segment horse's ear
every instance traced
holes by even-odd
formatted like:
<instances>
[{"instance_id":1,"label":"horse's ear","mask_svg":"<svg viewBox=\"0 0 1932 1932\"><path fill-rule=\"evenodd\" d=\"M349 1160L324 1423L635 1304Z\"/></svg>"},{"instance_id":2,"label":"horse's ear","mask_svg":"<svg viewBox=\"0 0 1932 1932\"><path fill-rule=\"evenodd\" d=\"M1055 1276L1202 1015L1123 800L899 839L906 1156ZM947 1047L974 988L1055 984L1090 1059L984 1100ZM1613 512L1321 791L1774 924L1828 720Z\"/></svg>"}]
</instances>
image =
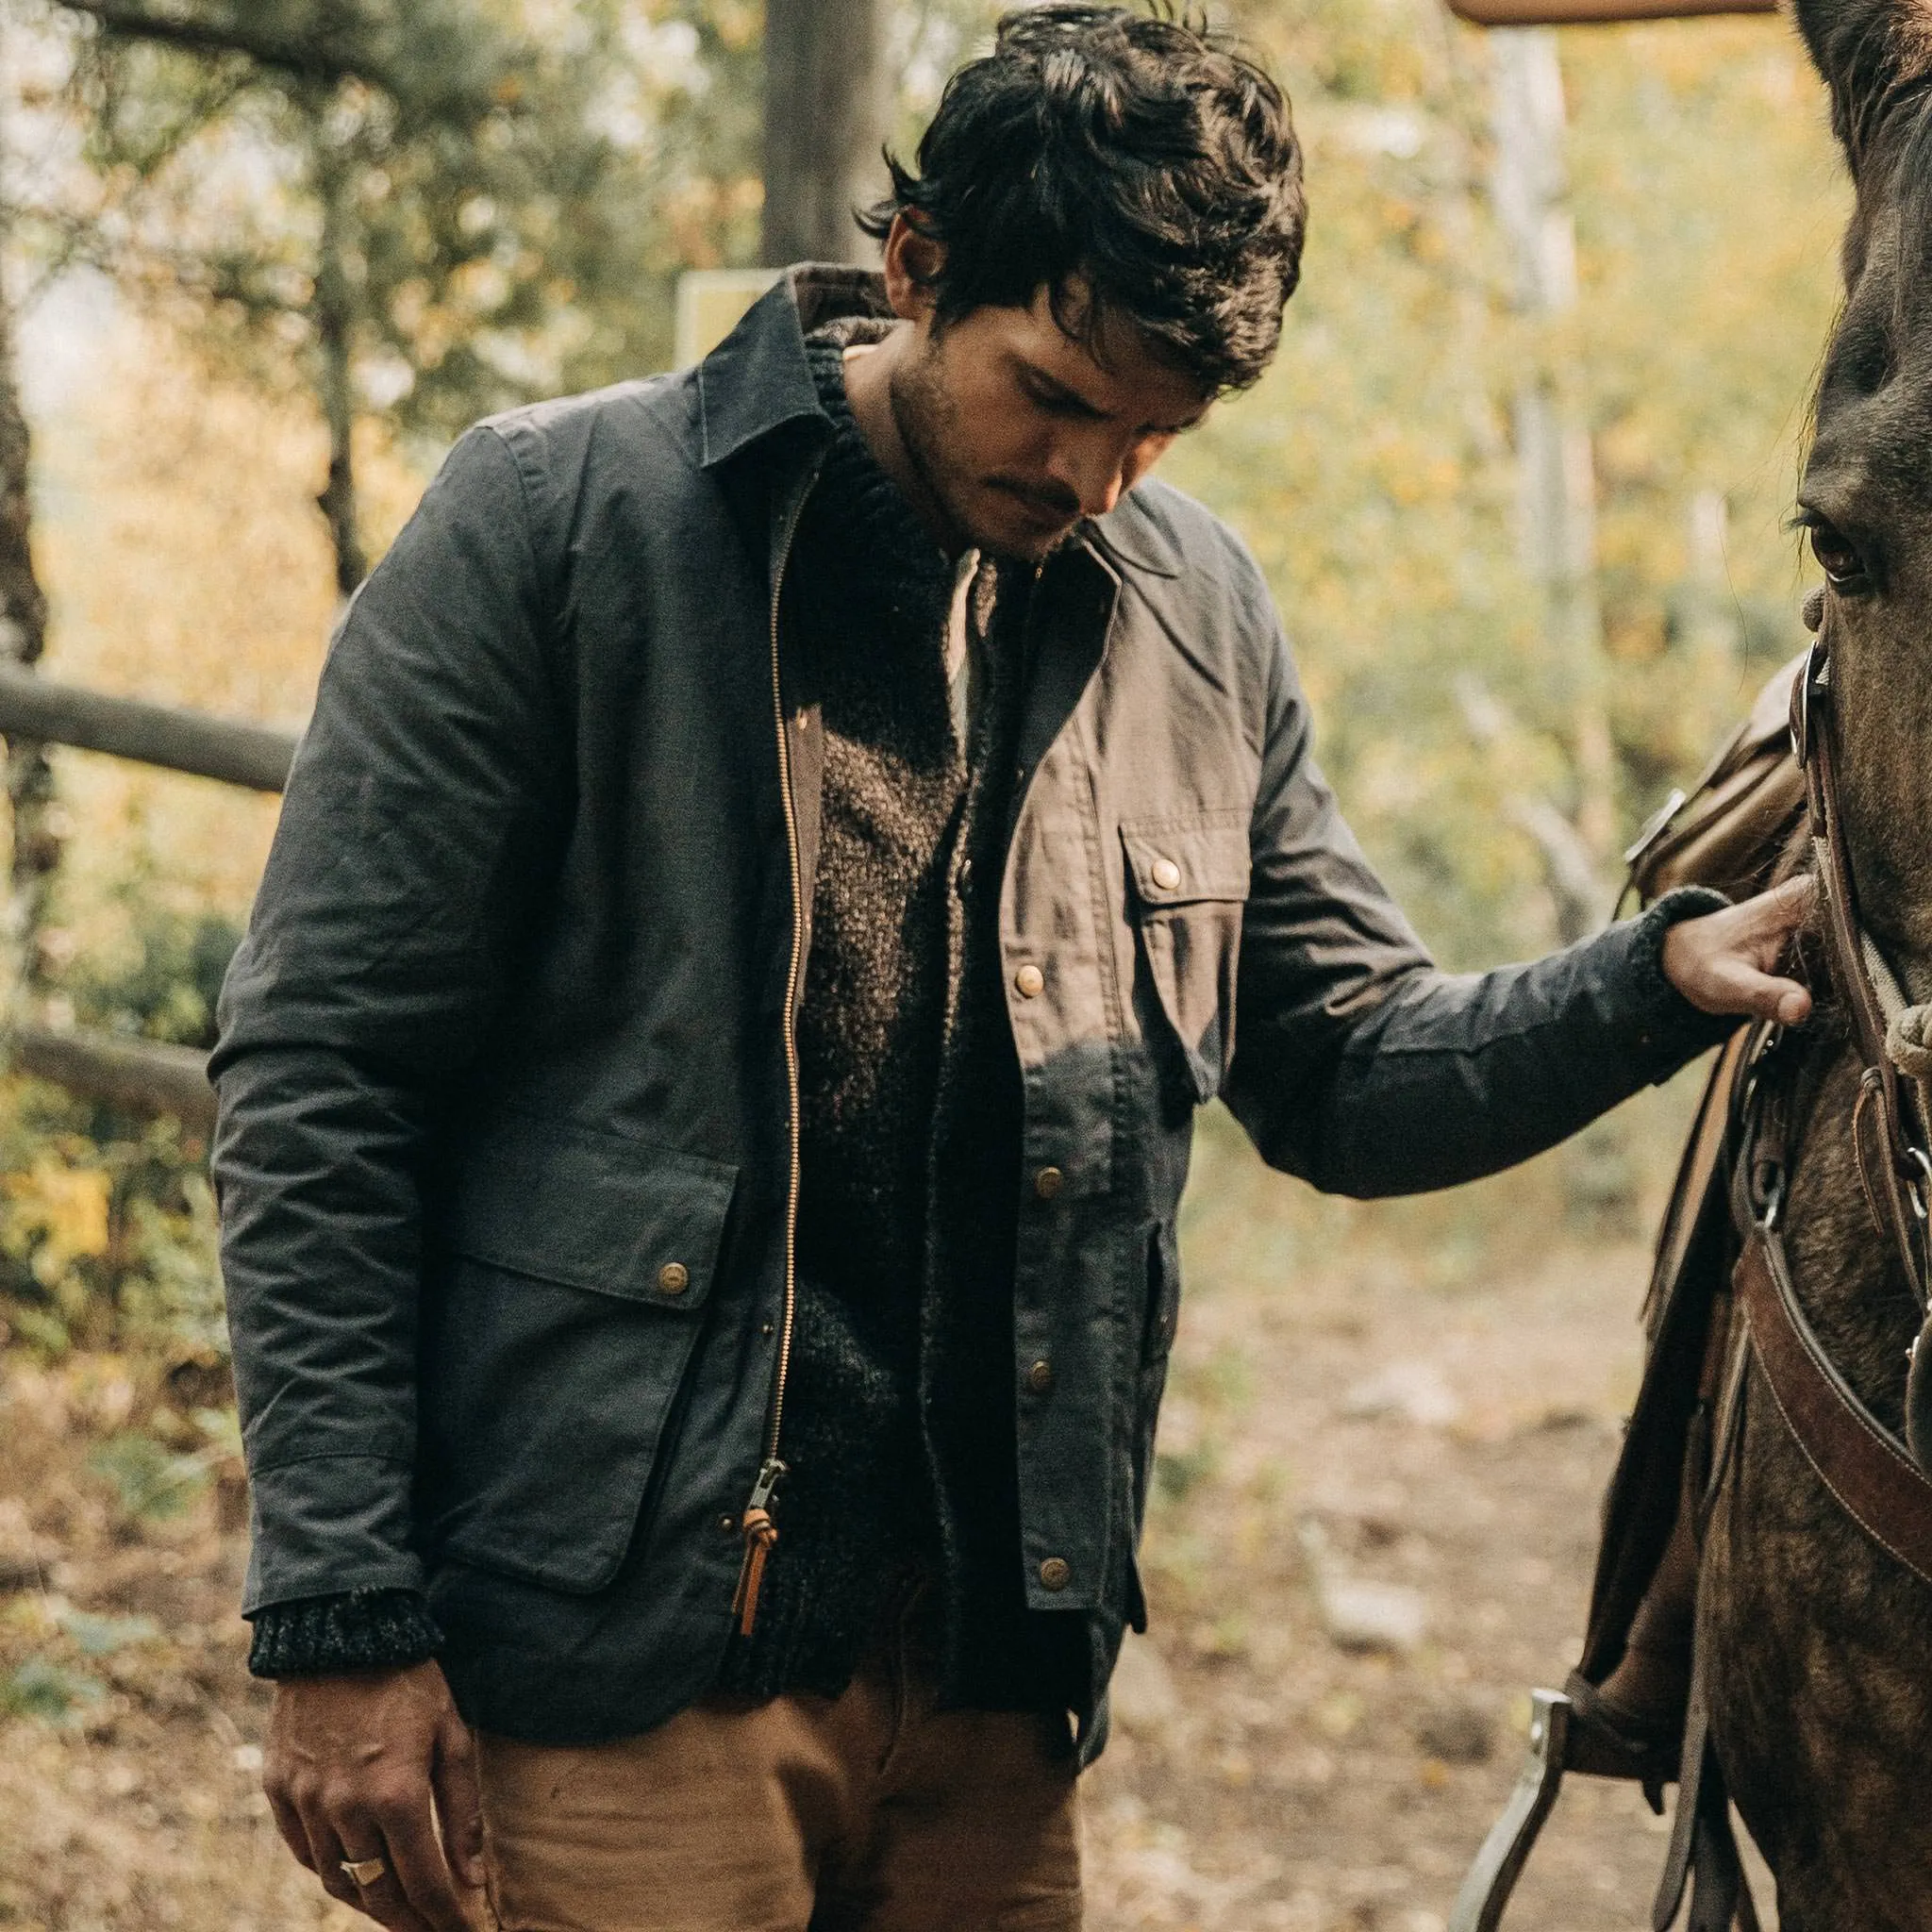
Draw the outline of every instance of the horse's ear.
<instances>
[{"instance_id":1,"label":"horse's ear","mask_svg":"<svg viewBox=\"0 0 1932 1932\"><path fill-rule=\"evenodd\" d=\"M1811 57L1831 94L1833 125L1856 179L1872 136L1901 85L1922 78L1932 66L1932 0L1793 0L1796 21Z\"/></svg>"}]
</instances>

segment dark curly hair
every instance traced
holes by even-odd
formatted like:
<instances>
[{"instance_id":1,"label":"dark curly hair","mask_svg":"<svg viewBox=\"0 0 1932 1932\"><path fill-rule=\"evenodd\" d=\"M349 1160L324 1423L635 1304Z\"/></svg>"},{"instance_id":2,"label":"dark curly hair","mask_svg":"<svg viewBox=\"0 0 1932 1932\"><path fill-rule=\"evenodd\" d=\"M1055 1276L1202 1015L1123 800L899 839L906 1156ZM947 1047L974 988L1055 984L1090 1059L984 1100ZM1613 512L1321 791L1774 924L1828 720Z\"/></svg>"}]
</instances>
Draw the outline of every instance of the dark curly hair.
<instances>
[{"instance_id":1,"label":"dark curly hair","mask_svg":"<svg viewBox=\"0 0 1932 1932\"><path fill-rule=\"evenodd\" d=\"M898 213L946 251L931 281L941 325L982 306L1025 307L1046 288L1057 322L1092 346L1108 316L1127 319L1155 354L1196 378L1208 394L1247 387L1263 373L1277 347L1283 308L1297 283L1306 220L1301 153L1285 96L1267 74L1202 19L1071 0L1053 0L1003 17L991 51L951 76L910 171L888 151L892 192L859 217L866 232L882 241Z\"/></svg>"}]
</instances>

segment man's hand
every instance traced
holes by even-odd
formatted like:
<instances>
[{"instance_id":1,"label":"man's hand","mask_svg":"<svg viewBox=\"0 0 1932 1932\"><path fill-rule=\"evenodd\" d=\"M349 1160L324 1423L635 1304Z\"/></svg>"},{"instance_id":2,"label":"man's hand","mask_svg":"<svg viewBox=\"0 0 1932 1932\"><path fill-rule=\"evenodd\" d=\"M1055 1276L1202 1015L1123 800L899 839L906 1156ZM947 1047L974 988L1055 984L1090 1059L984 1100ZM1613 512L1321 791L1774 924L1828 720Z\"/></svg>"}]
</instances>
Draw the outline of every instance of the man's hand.
<instances>
[{"instance_id":1,"label":"man's hand","mask_svg":"<svg viewBox=\"0 0 1932 1932\"><path fill-rule=\"evenodd\" d=\"M473 1932L481 1921L476 1894L483 1882L480 1798L473 1740L458 1714L439 1665L429 1661L410 1668L286 1680L278 1684L265 1757L264 1787L283 1839L330 1894L397 1932ZM381 1860L383 1874L360 1887L342 1869L344 1861Z\"/></svg>"},{"instance_id":2,"label":"man's hand","mask_svg":"<svg viewBox=\"0 0 1932 1932\"><path fill-rule=\"evenodd\" d=\"M1708 1013L1773 1020L1787 1025L1801 1024L1811 1012L1810 993L1794 980L1777 975L1791 937L1809 918L1815 897L1812 879L1803 875L1735 907L1674 924L1665 937L1661 963L1666 977L1692 1005Z\"/></svg>"}]
</instances>

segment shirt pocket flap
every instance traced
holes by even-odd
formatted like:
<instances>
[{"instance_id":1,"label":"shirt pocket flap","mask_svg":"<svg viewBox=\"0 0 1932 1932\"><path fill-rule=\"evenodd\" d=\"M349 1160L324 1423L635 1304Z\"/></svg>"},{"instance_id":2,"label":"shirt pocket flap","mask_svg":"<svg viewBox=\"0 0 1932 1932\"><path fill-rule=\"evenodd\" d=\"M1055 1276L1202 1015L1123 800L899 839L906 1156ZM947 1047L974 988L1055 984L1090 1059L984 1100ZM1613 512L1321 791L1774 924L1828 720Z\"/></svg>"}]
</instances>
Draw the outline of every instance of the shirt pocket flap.
<instances>
[{"instance_id":1,"label":"shirt pocket flap","mask_svg":"<svg viewBox=\"0 0 1932 1932\"><path fill-rule=\"evenodd\" d=\"M446 1242L457 1255L516 1274L668 1309L701 1308L711 1290L736 1180L735 1167L689 1153L534 1120L518 1120L495 1130L468 1151L454 1191Z\"/></svg>"},{"instance_id":2,"label":"shirt pocket flap","mask_svg":"<svg viewBox=\"0 0 1932 1932\"><path fill-rule=\"evenodd\" d=\"M1250 891L1251 858L1248 820L1241 814L1227 813L1185 820L1146 821L1122 824L1120 833L1129 874L1142 908L1151 910L1206 901L1246 901Z\"/></svg>"}]
</instances>

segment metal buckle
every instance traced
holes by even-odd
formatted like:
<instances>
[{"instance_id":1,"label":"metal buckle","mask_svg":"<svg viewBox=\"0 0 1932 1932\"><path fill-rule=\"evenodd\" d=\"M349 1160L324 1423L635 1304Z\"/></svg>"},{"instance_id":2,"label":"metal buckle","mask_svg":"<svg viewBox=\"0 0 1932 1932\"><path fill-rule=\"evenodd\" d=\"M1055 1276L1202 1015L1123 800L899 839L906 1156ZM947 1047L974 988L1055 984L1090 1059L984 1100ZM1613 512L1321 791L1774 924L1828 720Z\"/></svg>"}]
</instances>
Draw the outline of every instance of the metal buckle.
<instances>
[{"instance_id":1,"label":"metal buckle","mask_svg":"<svg viewBox=\"0 0 1932 1932\"><path fill-rule=\"evenodd\" d=\"M1932 1158L1925 1150L1907 1141L1905 1146L1906 1157L1919 1170L1916 1178L1909 1174L1905 1176L1905 1190L1917 1219L1924 1227L1928 1223L1927 1189L1932 1186Z\"/></svg>"},{"instance_id":2,"label":"metal buckle","mask_svg":"<svg viewBox=\"0 0 1932 1932\"><path fill-rule=\"evenodd\" d=\"M1822 695L1828 688L1828 661L1823 634L1813 639L1807 650L1803 669L1793 688L1790 725L1792 752L1800 766L1808 766L1811 756L1815 712L1814 693Z\"/></svg>"},{"instance_id":3,"label":"metal buckle","mask_svg":"<svg viewBox=\"0 0 1932 1932\"><path fill-rule=\"evenodd\" d=\"M1749 1058L1746 1072L1735 1105L1732 1130L1738 1136L1741 1155L1747 1163L1742 1175L1748 1207L1765 1234L1774 1233L1784 1204L1787 1181L1785 1162L1757 1158L1758 1108L1763 1098L1765 1071L1786 1038L1786 1030L1775 1022L1764 1024Z\"/></svg>"}]
</instances>

